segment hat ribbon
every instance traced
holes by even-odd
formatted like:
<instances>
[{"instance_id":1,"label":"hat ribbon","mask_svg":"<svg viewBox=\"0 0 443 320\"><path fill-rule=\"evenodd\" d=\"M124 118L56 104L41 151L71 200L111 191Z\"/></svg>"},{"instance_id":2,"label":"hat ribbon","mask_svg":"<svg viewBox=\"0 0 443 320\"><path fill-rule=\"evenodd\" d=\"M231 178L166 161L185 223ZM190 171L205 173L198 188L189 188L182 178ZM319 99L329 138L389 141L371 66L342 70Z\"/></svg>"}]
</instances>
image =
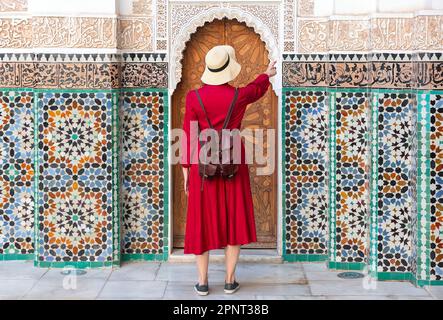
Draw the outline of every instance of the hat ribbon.
<instances>
[{"instance_id":1,"label":"hat ribbon","mask_svg":"<svg viewBox=\"0 0 443 320\"><path fill-rule=\"evenodd\" d=\"M228 53L228 58L225 64L222 66L218 68L213 69L208 67L208 70L212 72L219 72L223 70L228 66L230 61L230 57Z\"/></svg>"}]
</instances>

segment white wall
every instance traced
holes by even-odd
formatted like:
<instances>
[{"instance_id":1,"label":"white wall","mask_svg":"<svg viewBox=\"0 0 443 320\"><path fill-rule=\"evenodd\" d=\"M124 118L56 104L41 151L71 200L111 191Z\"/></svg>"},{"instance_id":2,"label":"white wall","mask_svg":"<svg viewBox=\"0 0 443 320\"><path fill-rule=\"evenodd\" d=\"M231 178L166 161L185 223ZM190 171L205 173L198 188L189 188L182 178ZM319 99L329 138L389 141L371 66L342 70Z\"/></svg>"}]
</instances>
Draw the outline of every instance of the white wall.
<instances>
[{"instance_id":1,"label":"white wall","mask_svg":"<svg viewBox=\"0 0 443 320\"><path fill-rule=\"evenodd\" d=\"M116 15L116 0L28 0L28 11L33 14L40 15L56 15L60 14L68 16L71 15L93 15L97 16L106 15Z\"/></svg>"},{"instance_id":2,"label":"white wall","mask_svg":"<svg viewBox=\"0 0 443 320\"><path fill-rule=\"evenodd\" d=\"M443 10L443 0L314 0L314 15L317 16L344 15L368 15L374 13L411 13L423 10Z\"/></svg>"},{"instance_id":3,"label":"white wall","mask_svg":"<svg viewBox=\"0 0 443 320\"><path fill-rule=\"evenodd\" d=\"M443 10L443 0L432 0L432 8L438 10Z\"/></svg>"},{"instance_id":4,"label":"white wall","mask_svg":"<svg viewBox=\"0 0 443 320\"><path fill-rule=\"evenodd\" d=\"M338 15L369 14L376 11L377 7L377 0L363 0L358 1L354 0L335 0L335 5L334 14Z\"/></svg>"},{"instance_id":5,"label":"white wall","mask_svg":"<svg viewBox=\"0 0 443 320\"><path fill-rule=\"evenodd\" d=\"M421 10L432 9L432 0L378 0L378 12L387 12L391 13L400 12L412 12Z\"/></svg>"}]
</instances>

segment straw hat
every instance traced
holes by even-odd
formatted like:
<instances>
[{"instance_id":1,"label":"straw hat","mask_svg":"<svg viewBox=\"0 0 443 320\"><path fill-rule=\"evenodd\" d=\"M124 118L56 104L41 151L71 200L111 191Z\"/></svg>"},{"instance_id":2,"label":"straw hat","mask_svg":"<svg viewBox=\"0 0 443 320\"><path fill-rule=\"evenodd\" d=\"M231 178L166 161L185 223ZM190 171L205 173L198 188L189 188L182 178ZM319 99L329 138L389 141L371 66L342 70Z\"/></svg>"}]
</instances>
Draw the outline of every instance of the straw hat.
<instances>
[{"instance_id":1,"label":"straw hat","mask_svg":"<svg viewBox=\"0 0 443 320\"><path fill-rule=\"evenodd\" d=\"M230 81L237 77L241 69L241 65L237 61L235 55L235 51L233 47L229 45L218 45L220 46L215 46L208 51L205 57L205 64L206 62L205 70L201 78L202 82L208 84L213 85L217 85L225 83Z\"/></svg>"}]
</instances>

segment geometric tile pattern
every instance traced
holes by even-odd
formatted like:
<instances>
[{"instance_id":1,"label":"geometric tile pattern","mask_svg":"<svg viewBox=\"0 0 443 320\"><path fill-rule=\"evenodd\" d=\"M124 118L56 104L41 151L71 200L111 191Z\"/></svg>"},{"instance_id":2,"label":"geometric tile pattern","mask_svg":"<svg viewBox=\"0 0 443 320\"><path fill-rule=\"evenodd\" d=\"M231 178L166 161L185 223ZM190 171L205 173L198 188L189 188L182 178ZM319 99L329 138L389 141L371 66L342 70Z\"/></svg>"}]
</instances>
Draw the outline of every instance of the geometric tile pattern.
<instances>
[{"instance_id":1,"label":"geometric tile pattern","mask_svg":"<svg viewBox=\"0 0 443 320\"><path fill-rule=\"evenodd\" d=\"M33 122L33 93L29 91L19 91L7 90L0 92L0 261L4 257L17 258L21 255L32 254L34 250L33 244L34 210L33 181L34 177L33 158L34 139Z\"/></svg>"},{"instance_id":2,"label":"geometric tile pattern","mask_svg":"<svg viewBox=\"0 0 443 320\"><path fill-rule=\"evenodd\" d=\"M331 94L335 99L335 108L335 115L331 110L331 121L335 122L331 128L334 132L335 155L330 158L335 160L330 173L331 186L330 191L331 210L336 210L331 213L330 226L334 236L330 236L331 246L333 252L332 261L353 263L366 261L368 217L369 196L368 189L369 179L368 164L368 94L364 92L336 92Z\"/></svg>"},{"instance_id":3,"label":"geometric tile pattern","mask_svg":"<svg viewBox=\"0 0 443 320\"><path fill-rule=\"evenodd\" d=\"M122 199L122 253L132 255L163 254L167 245L167 230L165 226L165 196L165 159L166 155L165 148L165 114L167 94L163 91L144 89L138 91L123 91L121 109L122 165L123 172Z\"/></svg>"},{"instance_id":4,"label":"geometric tile pattern","mask_svg":"<svg viewBox=\"0 0 443 320\"><path fill-rule=\"evenodd\" d=\"M72 262L112 263L114 254L117 249L113 234L119 233L115 217L118 217L117 196L114 187L115 178L113 174L116 164L113 150L116 144L114 113L116 99L111 92L46 92L37 92L36 116L38 120L37 155L38 174L37 178L38 228L36 243L37 263Z\"/></svg>"},{"instance_id":5,"label":"geometric tile pattern","mask_svg":"<svg viewBox=\"0 0 443 320\"><path fill-rule=\"evenodd\" d=\"M327 251L327 156L327 99L325 91L317 91L298 89L284 89L284 174L284 221L285 233L284 254L313 255L325 255Z\"/></svg>"},{"instance_id":6,"label":"geometric tile pattern","mask_svg":"<svg viewBox=\"0 0 443 320\"><path fill-rule=\"evenodd\" d=\"M376 188L373 192L377 192L377 218L371 223L376 223L377 237L377 272L409 272L411 267L411 228L412 202L411 177L413 158L411 143L414 136L414 97L411 93L394 92L378 93L378 118L372 119L378 123L378 134L377 138L378 150L377 160L378 168L378 176Z\"/></svg>"},{"instance_id":7,"label":"geometric tile pattern","mask_svg":"<svg viewBox=\"0 0 443 320\"><path fill-rule=\"evenodd\" d=\"M430 137L430 195L431 199L430 222L430 280L443 280L443 95L441 94L430 94L430 101L431 120Z\"/></svg>"}]
</instances>

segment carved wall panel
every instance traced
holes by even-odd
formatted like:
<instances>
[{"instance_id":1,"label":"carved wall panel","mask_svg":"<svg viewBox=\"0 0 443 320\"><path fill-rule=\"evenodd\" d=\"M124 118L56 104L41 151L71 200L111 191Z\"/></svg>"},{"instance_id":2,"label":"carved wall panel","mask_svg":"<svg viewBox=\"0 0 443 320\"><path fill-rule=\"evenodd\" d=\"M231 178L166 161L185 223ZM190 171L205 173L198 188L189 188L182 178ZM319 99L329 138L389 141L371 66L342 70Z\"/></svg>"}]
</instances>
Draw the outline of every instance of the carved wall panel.
<instances>
[{"instance_id":1,"label":"carved wall panel","mask_svg":"<svg viewBox=\"0 0 443 320\"><path fill-rule=\"evenodd\" d=\"M30 88L52 88L67 89L71 88L94 89L132 88L136 87L151 88L167 88L168 79L167 74L168 67L165 54L124 54L122 60L120 55L92 54L55 55L51 54L0 54L0 87L7 88L21 87Z\"/></svg>"},{"instance_id":2,"label":"carved wall panel","mask_svg":"<svg viewBox=\"0 0 443 320\"><path fill-rule=\"evenodd\" d=\"M28 6L28 0L0 0L0 12L15 12L26 11Z\"/></svg>"},{"instance_id":3,"label":"carved wall panel","mask_svg":"<svg viewBox=\"0 0 443 320\"><path fill-rule=\"evenodd\" d=\"M117 31L118 43L118 48L133 51L144 51L144 52L153 50L153 40L154 38L152 32L153 27L152 22L152 18L150 17L144 18L146 17L127 17L123 18L121 16L118 20L118 27Z\"/></svg>"},{"instance_id":4,"label":"carved wall panel","mask_svg":"<svg viewBox=\"0 0 443 320\"><path fill-rule=\"evenodd\" d=\"M152 8L152 0L134 0L132 3L132 13L133 15L137 15L152 16Z\"/></svg>"},{"instance_id":5,"label":"carved wall panel","mask_svg":"<svg viewBox=\"0 0 443 320\"><path fill-rule=\"evenodd\" d=\"M295 6L296 0L284 0L284 25L283 36L284 40L283 49L284 52L291 52L295 51L295 34L296 18Z\"/></svg>"},{"instance_id":6,"label":"carved wall panel","mask_svg":"<svg viewBox=\"0 0 443 320\"><path fill-rule=\"evenodd\" d=\"M297 48L299 52L313 53L314 52L324 52L328 51L329 25L328 19L319 20L307 19L299 19L298 24L297 36L298 46Z\"/></svg>"},{"instance_id":7,"label":"carved wall panel","mask_svg":"<svg viewBox=\"0 0 443 320\"><path fill-rule=\"evenodd\" d=\"M330 51L366 51L370 49L370 20L333 20L329 22L329 31L328 46Z\"/></svg>"},{"instance_id":8,"label":"carved wall panel","mask_svg":"<svg viewBox=\"0 0 443 320\"><path fill-rule=\"evenodd\" d=\"M403 50L405 51L413 49L414 19L412 18L377 18L371 20L371 48L374 50Z\"/></svg>"},{"instance_id":9,"label":"carved wall panel","mask_svg":"<svg viewBox=\"0 0 443 320\"><path fill-rule=\"evenodd\" d=\"M338 51L342 52L357 51L366 51L370 50L379 51L400 51L423 50L443 50L443 15L438 16L394 17L379 17L371 19L367 17L363 20L356 20L330 19L318 17L316 18L298 18L297 46L298 52L303 53Z\"/></svg>"},{"instance_id":10,"label":"carved wall panel","mask_svg":"<svg viewBox=\"0 0 443 320\"><path fill-rule=\"evenodd\" d=\"M110 18L86 17L33 17L32 22L33 47L37 48L42 47L57 47L80 48L115 48L117 41L117 23L116 19Z\"/></svg>"},{"instance_id":11,"label":"carved wall panel","mask_svg":"<svg viewBox=\"0 0 443 320\"><path fill-rule=\"evenodd\" d=\"M314 15L314 1L316 0L298 0L298 16L310 16Z\"/></svg>"}]
</instances>

